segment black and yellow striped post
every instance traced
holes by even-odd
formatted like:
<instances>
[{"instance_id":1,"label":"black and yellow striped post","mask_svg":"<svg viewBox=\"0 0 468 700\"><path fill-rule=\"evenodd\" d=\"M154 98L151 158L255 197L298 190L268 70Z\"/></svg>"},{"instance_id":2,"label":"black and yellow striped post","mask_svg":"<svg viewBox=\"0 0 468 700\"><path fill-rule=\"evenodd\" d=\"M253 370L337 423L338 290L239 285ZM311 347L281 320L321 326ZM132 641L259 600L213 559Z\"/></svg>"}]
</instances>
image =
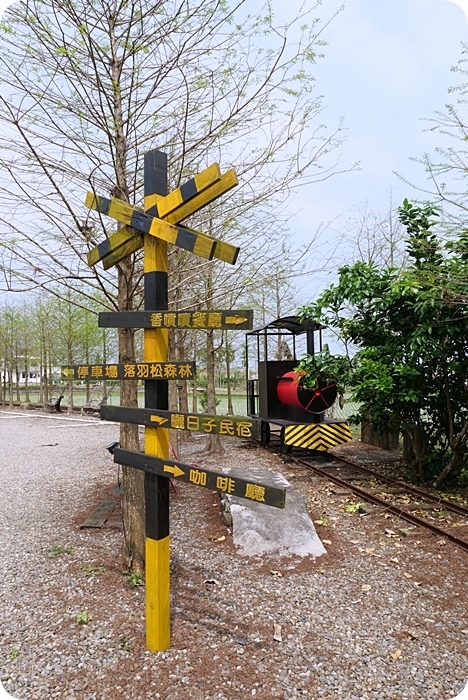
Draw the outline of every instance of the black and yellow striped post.
<instances>
[{"instance_id":1,"label":"black and yellow striped post","mask_svg":"<svg viewBox=\"0 0 468 700\"><path fill-rule=\"evenodd\" d=\"M169 481L167 477L145 472L146 535L146 644L149 651L162 651L170 648L170 548L169 525ZM167 242L151 236L144 236L144 305L146 310L168 309ZM158 151L145 153L144 175L145 212L153 215L154 195L167 195L167 155ZM146 362L166 362L168 358L168 329L144 329L144 358ZM169 433L167 429L155 427L145 427L145 453L163 459L169 457ZM168 381L160 379L145 381L145 407L168 410Z\"/></svg>"}]
</instances>

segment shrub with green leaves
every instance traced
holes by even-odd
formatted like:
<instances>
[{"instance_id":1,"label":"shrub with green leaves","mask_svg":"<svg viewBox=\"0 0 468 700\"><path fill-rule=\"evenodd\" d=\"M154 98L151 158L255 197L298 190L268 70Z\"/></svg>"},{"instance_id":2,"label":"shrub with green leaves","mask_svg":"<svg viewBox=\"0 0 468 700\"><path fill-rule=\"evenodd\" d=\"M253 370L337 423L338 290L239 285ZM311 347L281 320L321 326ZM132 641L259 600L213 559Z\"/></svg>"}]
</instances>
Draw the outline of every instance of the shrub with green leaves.
<instances>
[{"instance_id":1,"label":"shrub with green leaves","mask_svg":"<svg viewBox=\"0 0 468 700\"><path fill-rule=\"evenodd\" d=\"M420 477L439 486L448 478L459 478L467 465L468 419L468 313L468 260L465 231L445 244L432 230L439 212L430 205L419 207L404 200L399 216L407 231L407 250L410 261L403 270L379 269L371 263L360 262L340 268L338 282L327 288L316 301L300 309L302 319L316 321L335 328L348 348L354 346L358 350L342 371L342 377L353 391L353 399L361 406L355 420L370 420L377 432L400 431L411 446L412 460ZM312 386L322 361L320 357L310 371ZM301 367L308 371L307 362Z\"/></svg>"}]
</instances>

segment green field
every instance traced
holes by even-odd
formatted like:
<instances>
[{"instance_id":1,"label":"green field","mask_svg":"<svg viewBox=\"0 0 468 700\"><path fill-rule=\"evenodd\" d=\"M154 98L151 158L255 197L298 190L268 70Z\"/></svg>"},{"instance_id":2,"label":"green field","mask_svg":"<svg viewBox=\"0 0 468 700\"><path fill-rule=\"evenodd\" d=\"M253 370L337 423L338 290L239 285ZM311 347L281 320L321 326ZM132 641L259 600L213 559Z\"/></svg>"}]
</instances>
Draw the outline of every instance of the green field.
<instances>
[{"instance_id":1,"label":"green field","mask_svg":"<svg viewBox=\"0 0 468 700\"><path fill-rule=\"evenodd\" d=\"M358 406L356 403L347 400L341 410L337 402L333 406L331 415L335 418L346 420L357 410ZM234 393L232 399L234 415L242 416L246 415L247 407L246 395L242 393ZM227 397L225 388L217 391L218 404L216 412L220 415L227 414ZM86 393L83 387L74 387L73 402L75 407L80 407L84 405L86 400ZM120 401L118 387L114 387L110 392L108 403L111 405L119 405ZM31 403L39 403L39 393L34 390L29 390ZM144 407L144 392L141 388L138 393L138 403L140 407ZM95 392L91 394L92 403L98 402L103 394ZM202 407L200 399L198 401L198 412L202 413ZM65 407L67 403L67 394L65 390L65 396L62 403ZM25 402L25 393L21 390L21 401ZM192 404L191 398L189 395L189 411L191 410ZM13 397L16 403L16 391ZM57 393L53 391L53 396L56 397Z\"/></svg>"}]
</instances>

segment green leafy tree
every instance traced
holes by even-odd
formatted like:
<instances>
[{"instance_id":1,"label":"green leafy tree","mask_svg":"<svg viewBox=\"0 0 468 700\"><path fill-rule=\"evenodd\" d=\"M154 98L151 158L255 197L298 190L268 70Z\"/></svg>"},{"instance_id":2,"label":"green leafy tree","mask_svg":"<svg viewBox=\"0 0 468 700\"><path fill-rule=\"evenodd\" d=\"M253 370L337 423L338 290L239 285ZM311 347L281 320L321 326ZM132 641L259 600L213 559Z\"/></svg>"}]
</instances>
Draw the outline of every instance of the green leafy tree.
<instances>
[{"instance_id":1,"label":"green leafy tree","mask_svg":"<svg viewBox=\"0 0 468 700\"><path fill-rule=\"evenodd\" d=\"M301 310L303 317L320 321L335 328L351 349L353 345L358 349L346 370L340 374L349 384L360 407L356 420L371 420L378 431L400 430L410 443L415 464L422 478L433 480L438 487L450 476L459 475L467 462L468 412L468 319L465 308L453 302L452 295L446 292L454 285L453 278L460 279L467 273L467 259L463 252L465 244L463 235L455 242L444 244L433 231L439 213L432 205L416 206L405 200L399 211L401 220L407 231L407 250L410 262L404 270L399 272L392 268L380 270L371 263L360 262L340 269L338 282L324 291L317 301Z\"/></svg>"},{"instance_id":2,"label":"green leafy tree","mask_svg":"<svg viewBox=\"0 0 468 700\"><path fill-rule=\"evenodd\" d=\"M468 253L468 227L467 223L468 205L468 152L467 145L468 123L468 44L462 43L461 57L451 70L458 77L458 83L448 88L450 98L444 107L425 120L428 126L426 130L431 132L437 140L433 149L422 156L410 158L422 166L427 176L426 185L411 183L412 188L420 191L425 199L429 199L444 209L444 219L441 223L441 232L450 242L448 248L453 250L454 254L463 256L466 264ZM447 301L463 305L468 302L468 279L466 265L453 264L450 277L438 281ZM403 181L407 182L401 175Z\"/></svg>"}]
</instances>

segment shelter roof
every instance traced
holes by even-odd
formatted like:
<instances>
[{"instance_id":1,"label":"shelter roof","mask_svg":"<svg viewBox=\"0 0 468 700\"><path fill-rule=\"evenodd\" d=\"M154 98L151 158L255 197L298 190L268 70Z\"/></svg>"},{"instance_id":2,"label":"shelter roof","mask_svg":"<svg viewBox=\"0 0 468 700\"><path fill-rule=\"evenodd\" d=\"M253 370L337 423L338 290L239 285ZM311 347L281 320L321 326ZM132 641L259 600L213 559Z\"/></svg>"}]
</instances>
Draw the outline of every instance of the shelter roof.
<instances>
[{"instance_id":1,"label":"shelter roof","mask_svg":"<svg viewBox=\"0 0 468 700\"><path fill-rule=\"evenodd\" d=\"M267 333L271 330L272 334L276 331L280 332L285 331L295 335L305 334L309 329L313 331L324 329L326 327L316 322L304 322L297 316L287 316L275 320L268 323L247 333L249 335Z\"/></svg>"}]
</instances>

